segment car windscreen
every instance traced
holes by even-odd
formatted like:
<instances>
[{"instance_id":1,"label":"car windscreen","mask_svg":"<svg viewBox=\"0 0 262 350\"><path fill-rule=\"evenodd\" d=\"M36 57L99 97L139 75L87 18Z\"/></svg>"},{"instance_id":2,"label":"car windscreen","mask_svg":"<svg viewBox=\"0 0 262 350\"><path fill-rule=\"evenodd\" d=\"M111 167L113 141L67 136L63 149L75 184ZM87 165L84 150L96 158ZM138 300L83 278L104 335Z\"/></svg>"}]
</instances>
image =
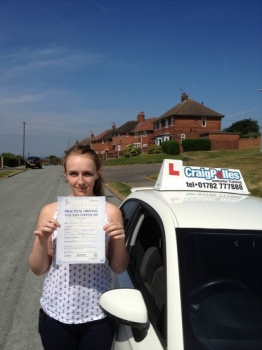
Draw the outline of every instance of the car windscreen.
<instances>
[{"instance_id":1,"label":"car windscreen","mask_svg":"<svg viewBox=\"0 0 262 350\"><path fill-rule=\"evenodd\" d=\"M177 235L181 291L183 326L185 350L198 349L219 350L262 349L262 231L231 231L227 230L215 231L209 230L177 229Z\"/></svg>"}]
</instances>

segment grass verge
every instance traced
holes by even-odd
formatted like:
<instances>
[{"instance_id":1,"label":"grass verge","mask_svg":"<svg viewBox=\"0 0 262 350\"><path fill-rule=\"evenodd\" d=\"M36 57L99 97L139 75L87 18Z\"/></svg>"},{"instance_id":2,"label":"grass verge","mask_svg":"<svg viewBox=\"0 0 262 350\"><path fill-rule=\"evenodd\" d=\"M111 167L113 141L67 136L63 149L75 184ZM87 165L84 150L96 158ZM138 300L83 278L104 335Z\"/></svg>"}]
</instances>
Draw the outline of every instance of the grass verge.
<instances>
[{"instance_id":1,"label":"grass verge","mask_svg":"<svg viewBox=\"0 0 262 350\"><path fill-rule=\"evenodd\" d=\"M24 171L16 170L0 170L0 179L3 179L17 174L22 172Z\"/></svg>"},{"instance_id":2,"label":"grass verge","mask_svg":"<svg viewBox=\"0 0 262 350\"><path fill-rule=\"evenodd\" d=\"M127 184L120 182L116 182L112 183L113 182L109 183L106 186L115 196L122 200L124 200L131 192L131 186L130 186Z\"/></svg>"},{"instance_id":3,"label":"grass verge","mask_svg":"<svg viewBox=\"0 0 262 350\"><path fill-rule=\"evenodd\" d=\"M103 162L103 166L110 166L129 165L150 164L158 163L162 163L165 158L173 159L177 159L185 161L189 160L185 156L181 155L177 155L173 156L162 153L158 154L141 154L138 156L127 158L128 157L117 158L109 160L104 160Z\"/></svg>"}]
</instances>

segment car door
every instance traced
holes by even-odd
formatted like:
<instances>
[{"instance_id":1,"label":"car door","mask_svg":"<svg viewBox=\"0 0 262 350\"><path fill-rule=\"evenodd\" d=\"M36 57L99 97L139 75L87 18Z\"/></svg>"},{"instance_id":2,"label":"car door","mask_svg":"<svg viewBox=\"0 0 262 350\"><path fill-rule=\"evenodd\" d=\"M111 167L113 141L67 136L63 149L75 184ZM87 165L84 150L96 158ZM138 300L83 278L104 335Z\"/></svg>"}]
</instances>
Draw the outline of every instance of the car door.
<instances>
[{"instance_id":1,"label":"car door","mask_svg":"<svg viewBox=\"0 0 262 350\"><path fill-rule=\"evenodd\" d=\"M132 199L125 202L121 208L126 232L127 248L130 255L130 264L128 269L123 274L115 276L116 288L134 288L140 290L147 308L148 314L149 324L147 336L139 343L134 340L131 327L122 324L118 324L116 335L113 347L114 350L139 349L155 349L155 350L167 348L167 320L166 303L167 299L166 295L165 248L164 232L161 220L157 213L149 205L138 200Z\"/></svg>"}]
</instances>

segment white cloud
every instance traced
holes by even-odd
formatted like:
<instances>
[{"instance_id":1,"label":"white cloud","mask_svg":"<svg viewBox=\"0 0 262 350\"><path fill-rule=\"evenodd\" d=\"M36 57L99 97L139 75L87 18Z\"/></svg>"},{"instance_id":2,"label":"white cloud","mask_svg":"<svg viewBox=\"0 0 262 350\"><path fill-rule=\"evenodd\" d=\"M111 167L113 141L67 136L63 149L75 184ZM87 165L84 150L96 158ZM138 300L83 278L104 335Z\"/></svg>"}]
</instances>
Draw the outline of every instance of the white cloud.
<instances>
[{"instance_id":1,"label":"white cloud","mask_svg":"<svg viewBox=\"0 0 262 350\"><path fill-rule=\"evenodd\" d=\"M0 97L0 106L2 105L6 105L11 104L9 105L24 103L31 103L42 99L42 95L34 95L26 94L24 95L8 97Z\"/></svg>"},{"instance_id":2,"label":"white cloud","mask_svg":"<svg viewBox=\"0 0 262 350\"><path fill-rule=\"evenodd\" d=\"M82 50L71 50L61 47L49 48L38 50L23 49L12 53L4 53L0 54L0 76L5 77L11 77L23 73L29 74L27 73L39 69L50 70L54 69L65 70L71 69L72 70L81 69L90 65L99 64L104 62L104 57L100 54L89 52Z\"/></svg>"},{"instance_id":3,"label":"white cloud","mask_svg":"<svg viewBox=\"0 0 262 350\"><path fill-rule=\"evenodd\" d=\"M262 109L260 108L255 108L257 109L252 109L244 111L229 115L227 115L227 117L231 117L240 115L255 111Z\"/></svg>"}]
</instances>

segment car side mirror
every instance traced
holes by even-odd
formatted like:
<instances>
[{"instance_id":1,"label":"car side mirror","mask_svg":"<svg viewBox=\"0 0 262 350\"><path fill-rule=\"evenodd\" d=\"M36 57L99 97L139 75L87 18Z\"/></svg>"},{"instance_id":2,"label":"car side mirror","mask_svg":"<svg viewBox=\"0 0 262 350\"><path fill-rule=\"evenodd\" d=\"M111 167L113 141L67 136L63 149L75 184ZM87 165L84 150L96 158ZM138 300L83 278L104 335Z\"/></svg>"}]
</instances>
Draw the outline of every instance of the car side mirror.
<instances>
[{"instance_id":1,"label":"car side mirror","mask_svg":"<svg viewBox=\"0 0 262 350\"><path fill-rule=\"evenodd\" d=\"M136 342L140 342L146 337L148 328L148 315L146 307L141 293L139 290L126 288L122 288L118 289L109 290L101 295L99 303L100 307L104 312L107 316L113 319L117 322L126 325L130 326L132 330L133 336Z\"/></svg>"}]
</instances>

